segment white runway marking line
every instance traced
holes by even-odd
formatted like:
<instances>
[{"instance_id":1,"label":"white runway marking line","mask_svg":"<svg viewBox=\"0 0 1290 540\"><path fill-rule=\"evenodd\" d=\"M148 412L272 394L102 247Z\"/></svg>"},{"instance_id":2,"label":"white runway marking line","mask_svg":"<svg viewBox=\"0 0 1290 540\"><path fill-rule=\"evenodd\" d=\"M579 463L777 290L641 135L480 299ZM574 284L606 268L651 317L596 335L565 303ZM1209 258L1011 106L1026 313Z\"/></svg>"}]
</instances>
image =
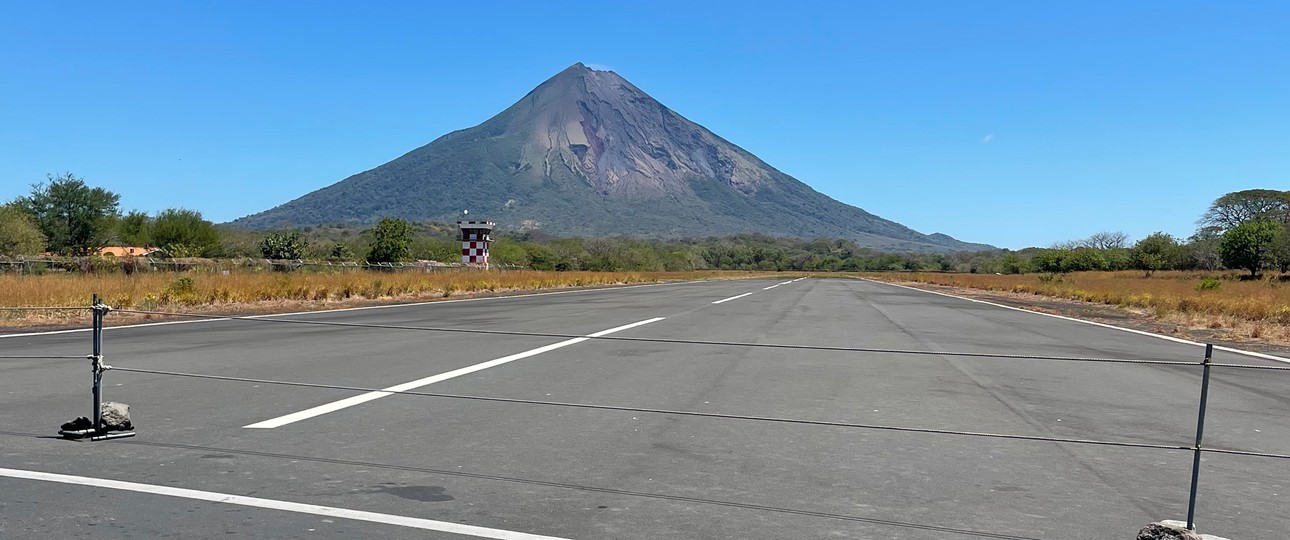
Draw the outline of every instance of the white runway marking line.
<instances>
[{"instance_id":1,"label":"white runway marking line","mask_svg":"<svg viewBox=\"0 0 1290 540\"><path fill-rule=\"evenodd\" d=\"M798 280L791 280L789 281L779 283L766 287L765 287L761 290L768 290L773 289L777 287L790 284Z\"/></svg>"},{"instance_id":2,"label":"white runway marking line","mask_svg":"<svg viewBox=\"0 0 1290 540\"><path fill-rule=\"evenodd\" d=\"M0 468L0 476L21 479L77 485L228 504L377 523L498 540L568 540L560 538L419 518L316 505L156 485L15 469Z\"/></svg>"},{"instance_id":3,"label":"white runway marking line","mask_svg":"<svg viewBox=\"0 0 1290 540\"><path fill-rule=\"evenodd\" d=\"M1183 339L1134 329L1125 328L1098 322L1029 310L1001 304L965 297L875 280L864 278L860 280L891 286L978 303L1020 312L1044 316L1127 332L1194 346L1206 346L1202 343ZM1285 363L1290 363L1290 358L1215 345L1213 349L1251 357Z\"/></svg>"},{"instance_id":4,"label":"white runway marking line","mask_svg":"<svg viewBox=\"0 0 1290 540\"><path fill-rule=\"evenodd\" d=\"M712 302L712 304L719 304L733 300L748 296L754 293L749 292L735 296Z\"/></svg>"},{"instance_id":5,"label":"white runway marking line","mask_svg":"<svg viewBox=\"0 0 1290 540\"><path fill-rule=\"evenodd\" d=\"M664 320L662 316L593 333L586 336L571 339L443 373L355 396L294 413L244 426L249 429L270 429L322 415L392 395L397 392L404 392L533 356L621 331Z\"/></svg>"}]
</instances>

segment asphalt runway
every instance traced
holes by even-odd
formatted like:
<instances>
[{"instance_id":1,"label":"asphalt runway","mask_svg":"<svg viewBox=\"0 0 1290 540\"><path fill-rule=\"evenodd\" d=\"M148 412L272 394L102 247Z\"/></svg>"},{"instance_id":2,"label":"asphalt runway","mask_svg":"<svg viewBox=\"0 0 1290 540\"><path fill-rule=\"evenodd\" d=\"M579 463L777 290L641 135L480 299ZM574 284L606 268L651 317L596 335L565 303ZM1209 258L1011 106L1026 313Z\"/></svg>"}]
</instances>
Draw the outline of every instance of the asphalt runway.
<instances>
[{"instance_id":1,"label":"asphalt runway","mask_svg":"<svg viewBox=\"0 0 1290 540\"><path fill-rule=\"evenodd\" d=\"M849 348L1200 362L1203 347L857 279L719 281L616 288L231 320L110 328L104 334L105 362L115 367L258 380L251 382L115 370L105 373L105 399L129 403L139 433L135 438L91 443L56 438L58 424L90 412L90 372L86 360L0 359L0 538L450 538L454 539L1129 538L1152 520L1185 519L1192 451L878 429L882 426L1189 447L1195 433L1201 369L1191 366L844 351ZM1236 538L1279 538L1290 529L1290 460L1206 453L1201 469L1197 522L1201 531ZM1290 372L1213 368L1205 447L1290 454ZM0 336L0 356L88 354L89 332ZM1219 350L1214 362L1290 366ZM338 385L349 389L284 386L266 381Z\"/></svg>"}]
</instances>

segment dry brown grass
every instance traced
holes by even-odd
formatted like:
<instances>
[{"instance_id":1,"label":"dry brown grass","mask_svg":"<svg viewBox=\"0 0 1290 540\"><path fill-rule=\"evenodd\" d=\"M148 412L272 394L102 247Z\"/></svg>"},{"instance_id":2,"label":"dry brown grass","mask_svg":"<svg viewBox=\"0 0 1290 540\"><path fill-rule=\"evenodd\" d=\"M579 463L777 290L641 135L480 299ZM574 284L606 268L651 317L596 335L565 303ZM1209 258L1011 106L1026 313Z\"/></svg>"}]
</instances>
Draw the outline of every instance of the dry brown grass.
<instances>
[{"instance_id":1,"label":"dry brown grass","mask_svg":"<svg viewBox=\"0 0 1290 540\"><path fill-rule=\"evenodd\" d=\"M1159 272L1147 277L1141 272L1081 272L1061 275L1006 275L907 273L865 274L870 278L889 281L902 281L933 284L1009 293L1026 294L1119 306L1146 314L1156 319L1197 328L1228 329L1237 337L1290 341L1290 283L1277 280L1241 281L1234 276L1208 272ZM1207 280L1217 288L1207 288L1200 286Z\"/></svg>"},{"instance_id":2,"label":"dry brown grass","mask_svg":"<svg viewBox=\"0 0 1290 540\"><path fill-rule=\"evenodd\" d=\"M98 294L109 306L125 309L222 313L263 312L305 310L389 302L403 302L480 294L593 286L603 286L683 280L752 277L757 275L743 272L550 272L528 271L485 272L480 271L427 273L359 271L346 273L284 273L272 272L219 274L191 273L106 274L102 275L58 274L34 276L0 275L0 306L89 306L91 295ZM89 318L82 312L50 312L0 309L0 327L31 326L57 324L80 324ZM113 315L114 322L122 322L130 318Z\"/></svg>"}]
</instances>

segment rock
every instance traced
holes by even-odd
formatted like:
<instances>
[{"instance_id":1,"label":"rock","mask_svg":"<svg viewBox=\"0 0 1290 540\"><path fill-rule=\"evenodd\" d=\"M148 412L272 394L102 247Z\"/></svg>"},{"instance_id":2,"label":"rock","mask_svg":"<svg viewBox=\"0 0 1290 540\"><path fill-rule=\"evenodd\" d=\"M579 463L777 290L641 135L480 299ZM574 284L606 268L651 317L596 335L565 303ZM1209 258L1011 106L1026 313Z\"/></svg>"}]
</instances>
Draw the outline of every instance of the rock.
<instances>
[{"instance_id":1,"label":"rock","mask_svg":"<svg viewBox=\"0 0 1290 540\"><path fill-rule=\"evenodd\" d=\"M113 402L104 402L101 409L102 427L103 431L126 431L133 430L129 410L129 405L123 403Z\"/></svg>"},{"instance_id":2,"label":"rock","mask_svg":"<svg viewBox=\"0 0 1290 540\"><path fill-rule=\"evenodd\" d=\"M1186 528L1186 522L1172 520L1161 520L1141 529L1137 536L1137 540L1227 540L1216 536L1205 534L1199 534Z\"/></svg>"},{"instance_id":3,"label":"rock","mask_svg":"<svg viewBox=\"0 0 1290 540\"><path fill-rule=\"evenodd\" d=\"M72 421L62 424L60 428L63 431L79 431L93 428L93 424L92 420L86 417L78 417Z\"/></svg>"}]
</instances>

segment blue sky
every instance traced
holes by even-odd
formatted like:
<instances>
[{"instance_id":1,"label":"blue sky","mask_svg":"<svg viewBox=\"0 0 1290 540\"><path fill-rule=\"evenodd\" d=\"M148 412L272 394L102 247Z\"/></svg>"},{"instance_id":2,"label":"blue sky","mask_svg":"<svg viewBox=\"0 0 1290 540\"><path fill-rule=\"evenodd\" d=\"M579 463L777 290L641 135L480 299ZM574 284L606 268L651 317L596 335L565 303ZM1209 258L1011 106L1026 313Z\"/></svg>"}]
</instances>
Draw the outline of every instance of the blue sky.
<instances>
[{"instance_id":1,"label":"blue sky","mask_svg":"<svg viewBox=\"0 0 1290 540\"><path fill-rule=\"evenodd\" d=\"M827 195L920 230L1011 248L1044 246L1106 230L1122 230L1137 239L1159 229L1184 238L1210 202L1227 191L1290 187L1290 2L672 2L627 3L439 2L11 2L0 20L0 201L24 194L47 174L68 171L121 194L123 209L192 208L219 222L266 209L385 162L450 131L477 125L574 61L615 70L661 102Z\"/></svg>"}]
</instances>

